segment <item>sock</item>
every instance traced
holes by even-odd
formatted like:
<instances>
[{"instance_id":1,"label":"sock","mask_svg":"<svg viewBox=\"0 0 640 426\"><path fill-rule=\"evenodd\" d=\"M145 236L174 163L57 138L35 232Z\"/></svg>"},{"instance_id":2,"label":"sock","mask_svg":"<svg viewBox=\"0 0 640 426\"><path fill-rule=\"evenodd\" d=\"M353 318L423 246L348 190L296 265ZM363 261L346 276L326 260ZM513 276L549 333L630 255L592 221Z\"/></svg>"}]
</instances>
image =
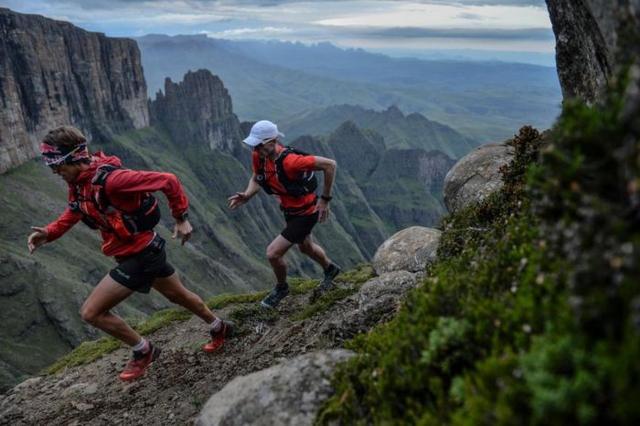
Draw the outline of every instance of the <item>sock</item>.
<instances>
[{"instance_id":1,"label":"sock","mask_svg":"<svg viewBox=\"0 0 640 426\"><path fill-rule=\"evenodd\" d=\"M215 332L216 332L220 331L223 325L223 321L219 318L215 317L217 318L210 324L211 329Z\"/></svg>"},{"instance_id":2,"label":"sock","mask_svg":"<svg viewBox=\"0 0 640 426\"><path fill-rule=\"evenodd\" d=\"M146 339L142 338L139 343L132 347L132 350L136 352L140 352L144 353L148 352L149 348L149 343Z\"/></svg>"}]
</instances>

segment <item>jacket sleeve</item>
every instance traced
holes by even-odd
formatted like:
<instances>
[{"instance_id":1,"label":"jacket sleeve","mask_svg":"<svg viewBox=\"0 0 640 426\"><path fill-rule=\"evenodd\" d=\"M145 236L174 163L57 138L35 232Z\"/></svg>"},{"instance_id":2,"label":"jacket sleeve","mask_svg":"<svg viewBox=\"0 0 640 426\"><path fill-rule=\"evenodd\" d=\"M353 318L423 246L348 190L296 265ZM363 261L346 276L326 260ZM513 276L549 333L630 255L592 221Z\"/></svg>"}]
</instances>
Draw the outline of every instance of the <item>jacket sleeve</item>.
<instances>
[{"instance_id":1,"label":"jacket sleeve","mask_svg":"<svg viewBox=\"0 0 640 426\"><path fill-rule=\"evenodd\" d=\"M82 217L81 213L72 211L70 208L66 208L64 212L54 221L49 224L45 227L47 231L47 242L53 241L59 238L75 225Z\"/></svg>"},{"instance_id":2,"label":"jacket sleeve","mask_svg":"<svg viewBox=\"0 0 640 426\"><path fill-rule=\"evenodd\" d=\"M140 171L124 169L113 172L109 177L105 186L107 195L143 192L149 192L162 191L168 199L170 209L174 218L178 218L187 211L189 204L188 199L180 182L174 174L170 173L147 171Z\"/></svg>"}]
</instances>

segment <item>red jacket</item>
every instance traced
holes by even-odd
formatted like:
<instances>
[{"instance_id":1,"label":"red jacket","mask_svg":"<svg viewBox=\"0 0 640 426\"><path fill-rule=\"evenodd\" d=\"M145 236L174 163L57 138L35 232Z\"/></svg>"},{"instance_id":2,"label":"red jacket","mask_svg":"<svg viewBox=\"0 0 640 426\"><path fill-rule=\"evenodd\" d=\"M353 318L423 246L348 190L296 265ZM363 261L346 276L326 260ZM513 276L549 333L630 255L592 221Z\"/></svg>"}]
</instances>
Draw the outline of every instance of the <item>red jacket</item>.
<instances>
[{"instance_id":1,"label":"red jacket","mask_svg":"<svg viewBox=\"0 0 640 426\"><path fill-rule=\"evenodd\" d=\"M146 192L162 191L168 199L173 217L178 218L188 209L188 199L177 177L170 173L119 169L111 172L104 187L104 191L111 204L121 210L132 211L140 207L140 203ZM78 193L83 200L95 197L96 188L92 185L91 181L95 174L97 167L107 164L119 167L123 164L116 156L108 156L101 152L97 152L92 156L90 168L80 173L75 182L69 185L68 194L69 203L76 201ZM100 230L103 241L102 248L103 253L108 256L128 256L139 252L145 248L154 237L154 230L146 231L135 234L130 239L120 240L114 233ZM60 237L82 219L82 213L73 211L68 207L56 220L45 227L48 233L47 241L52 241ZM82 202L82 210L94 220L101 224L103 219L93 204L89 202Z\"/></svg>"}]
</instances>

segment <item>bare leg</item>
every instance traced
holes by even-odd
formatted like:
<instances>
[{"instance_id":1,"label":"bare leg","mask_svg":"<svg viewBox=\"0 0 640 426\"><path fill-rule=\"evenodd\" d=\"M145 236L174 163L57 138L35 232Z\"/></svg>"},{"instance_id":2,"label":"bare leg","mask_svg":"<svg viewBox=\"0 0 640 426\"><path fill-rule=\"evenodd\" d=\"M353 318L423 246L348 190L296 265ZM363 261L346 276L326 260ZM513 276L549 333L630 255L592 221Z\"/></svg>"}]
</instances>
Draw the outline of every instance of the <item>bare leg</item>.
<instances>
[{"instance_id":1,"label":"bare leg","mask_svg":"<svg viewBox=\"0 0 640 426\"><path fill-rule=\"evenodd\" d=\"M269 245L266 252L267 257L273 269L278 284L283 284L286 282L287 274L287 266L283 256L293 244L279 234Z\"/></svg>"},{"instance_id":2,"label":"bare leg","mask_svg":"<svg viewBox=\"0 0 640 426\"><path fill-rule=\"evenodd\" d=\"M331 262L327 256L323 248L319 245L314 242L311 234L309 234L301 244L298 244L300 251L311 258L319 264L325 270L330 266Z\"/></svg>"},{"instance_id":3,"label":"bare leg","mask_svg":"<svg viewBox=\"0 0 640 426\"><path fill-rule=\"evenodd\" d=\"M131 295L133 291L115 281L107 274L99 283L85 301L80 312L82 319L97 328L122 341L131 346L135 345L141 340L141 336L129 326L126 322L116 315L112 314L110 310Z\"/></svg>"},{"instance_id":4,"label":"bare leg","mask_svg":"<svg viewBox=\"0 0 640 426\"><path fill-rule=\"evenodd\" d=\"M182 283L177 273L173 273L170 277L156 278L152 287L158 291L169 300L189 310L201 318L209 324L213 322L216 317L199 296L186 288Z\"/></svg>"}]
</instances>

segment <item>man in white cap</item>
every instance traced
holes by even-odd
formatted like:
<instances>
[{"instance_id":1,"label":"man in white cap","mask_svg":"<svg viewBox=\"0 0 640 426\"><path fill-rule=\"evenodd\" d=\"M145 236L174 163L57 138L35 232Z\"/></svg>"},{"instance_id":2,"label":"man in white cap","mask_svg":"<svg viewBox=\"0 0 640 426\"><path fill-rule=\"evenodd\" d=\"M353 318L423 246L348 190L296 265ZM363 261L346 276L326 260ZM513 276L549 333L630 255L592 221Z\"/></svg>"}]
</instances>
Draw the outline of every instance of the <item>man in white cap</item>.
<instances>
[{"instance_id":1,"label":"man in white cap","mask_svg":"<svg viewBox=\"0 0 640 426\"><path fill-rule=\"evenodd\" d=\"M275 124L263 119L253 125L249 135L243 142L253 148L252 167L253 173L244 192L238 192L229 198L229 208L234 209L240 207L262 189L278 198L286 220L286 228L268 245L266 253L277 280L275 288L261 303L265 307L275 308L289 292L287 281L287 265L282 256L296 243L301 251L319 264L324 269L324 279L314 292L316 297L331 288L333 279L339 274L340 268L329 259L322 247L314 242L310 232L317 222L323 222L328 218L331 193L336 171L336 164L334 160L318 156L312 156L279 143L284 134L279 132ZM323 191L319 199L315 192L318 184L314 171L323 171L324 179Z\"/></svg>"}]
</instances>

